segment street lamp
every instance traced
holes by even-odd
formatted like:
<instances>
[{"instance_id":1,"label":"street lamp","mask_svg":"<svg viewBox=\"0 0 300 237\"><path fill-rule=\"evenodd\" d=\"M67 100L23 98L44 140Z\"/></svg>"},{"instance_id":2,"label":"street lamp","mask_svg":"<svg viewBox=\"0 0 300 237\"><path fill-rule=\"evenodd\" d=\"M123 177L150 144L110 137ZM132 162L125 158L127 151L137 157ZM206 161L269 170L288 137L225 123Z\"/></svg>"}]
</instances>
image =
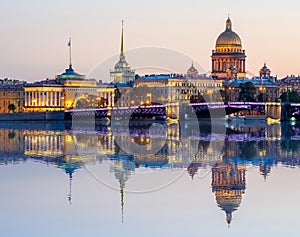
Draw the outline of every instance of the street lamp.
<instances>
[{"instance_id":1,"label":"street lamp","mask_svg":"<svg viewBox=\"0 0 300 237\"><path fill-rule=\"evenodd\" d=\"M229 87L229 99L232 103L233 99L232 96L233 98L232 93L234 89L234 87Z\"/></svg>"}]
</instances>

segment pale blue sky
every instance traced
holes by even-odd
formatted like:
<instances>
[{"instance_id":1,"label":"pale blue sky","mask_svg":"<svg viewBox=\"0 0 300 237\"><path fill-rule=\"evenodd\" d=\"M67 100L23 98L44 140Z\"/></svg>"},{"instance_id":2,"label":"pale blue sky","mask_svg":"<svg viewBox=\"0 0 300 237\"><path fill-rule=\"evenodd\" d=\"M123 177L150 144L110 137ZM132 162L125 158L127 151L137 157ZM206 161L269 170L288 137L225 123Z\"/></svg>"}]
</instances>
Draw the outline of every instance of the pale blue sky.
<instances>
[{"instance_id":1,"label":"pale blue sky","mask_svg":"<svg viewBox=\"0 0 300 237\"><path fill-rule=\"evenodd\" d=\"M39 80L47 77L51 78L64 70L68 63L68 54L67 43L70 36L73 40L73 63L76 70L85 74L102 61L118 53L120 42L120 20L125 19L126 49L132 49L137 47L150 46L166 47L181 52L194 59L208 72L211 68L210 55L218 35L224 30L227 14L230 13L233 24L233 28L241 37L247 56L247 70L257 74L265 60L275 75L281 76L300 73L300 66L298 62L300 35L300 2L295 0L277 1L239 1L235 0L221 1L206 1L192 0L188 1L170 0L163 0L141 1L136 0L122 1L118 0L104 1L94 0L78 1L60 0L44 1L30 0L24 1L20 0L0 1L0 78L7 77L29 80Z\"/></svg>"}]
</instances>

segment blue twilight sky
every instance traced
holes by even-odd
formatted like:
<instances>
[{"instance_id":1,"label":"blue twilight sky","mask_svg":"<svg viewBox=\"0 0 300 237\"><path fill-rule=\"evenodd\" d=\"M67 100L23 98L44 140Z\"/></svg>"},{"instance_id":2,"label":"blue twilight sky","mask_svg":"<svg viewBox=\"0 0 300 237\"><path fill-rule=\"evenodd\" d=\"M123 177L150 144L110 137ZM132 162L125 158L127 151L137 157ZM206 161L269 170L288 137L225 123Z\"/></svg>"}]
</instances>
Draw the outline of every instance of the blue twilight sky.
<instances>
[{"instance_id":1,"label":"blue twilight sky","mask_svg":"<svg viewBox=\"0 0 300 237\"><path fill-rule=\"evenodd\" d=\"M119 52L121 20L125 19L125 35L126 49L148 46L166 47L183 53L192 58L203 67L206 71L210 71L210 55L219 34L224 31L226 18L229 12L233 23L233 28L241 37L247 56L247 69L251 72L257 74L260 67L266 61L273 74L282 77L288 74L300 74L300 65L298 58L300 54L300 2L296 0L274 1L253 0L249 1L226 0L205 1L195 0L184 1L174 0L154 0L150 1L130 0L125 1L117 0L104 1L96 0L79 1L75 0L56 0L48 1L26 0L12 0L8 1L0 0L0 78L8 77L32 81L53 77L64 70L68 63L68 51L67 46L68 38L72 36L73 56L74 69L86 75L96 65Z\"/></svg>"}]
</instances>

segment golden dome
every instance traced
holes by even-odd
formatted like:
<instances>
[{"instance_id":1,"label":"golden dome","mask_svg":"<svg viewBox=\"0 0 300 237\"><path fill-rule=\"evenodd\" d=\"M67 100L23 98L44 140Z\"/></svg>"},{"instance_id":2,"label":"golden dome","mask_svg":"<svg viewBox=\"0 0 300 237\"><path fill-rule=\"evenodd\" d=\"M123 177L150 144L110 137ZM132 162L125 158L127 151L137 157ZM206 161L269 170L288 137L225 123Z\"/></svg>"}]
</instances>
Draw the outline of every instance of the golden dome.
<instances>
[{"instance_id":1,"label":"golden dome","mask_svg":"<svg viewBox=\"0 0 300 237\"><path fill-rule=\"evenodd\" d=\"M232 31L232 24L230 18L228 18L226 22L226 28L224 32L220 34L218 38L217 39L216 43L216 47L233 46L242 46L242 43L240 37L236 33Z\"/></svg>"}]
</instances>

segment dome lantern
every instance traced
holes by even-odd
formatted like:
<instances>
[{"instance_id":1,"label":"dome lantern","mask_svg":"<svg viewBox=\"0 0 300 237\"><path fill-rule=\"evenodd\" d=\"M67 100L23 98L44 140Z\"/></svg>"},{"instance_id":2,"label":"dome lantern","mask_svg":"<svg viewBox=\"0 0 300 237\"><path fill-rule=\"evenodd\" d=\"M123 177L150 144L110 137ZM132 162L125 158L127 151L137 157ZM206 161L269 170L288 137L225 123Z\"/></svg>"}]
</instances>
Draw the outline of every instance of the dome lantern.
<instances>
[{"instance_id":1,"label":"dome lantern","mask_svg":"<svg viewBox=\"0 0 300 237\"><path fill-rule=\"evenodd\" d=\"M228 18L226 22L226 31L232 31L232 25L229 15Z\"/></svg>"}]
</instances>

